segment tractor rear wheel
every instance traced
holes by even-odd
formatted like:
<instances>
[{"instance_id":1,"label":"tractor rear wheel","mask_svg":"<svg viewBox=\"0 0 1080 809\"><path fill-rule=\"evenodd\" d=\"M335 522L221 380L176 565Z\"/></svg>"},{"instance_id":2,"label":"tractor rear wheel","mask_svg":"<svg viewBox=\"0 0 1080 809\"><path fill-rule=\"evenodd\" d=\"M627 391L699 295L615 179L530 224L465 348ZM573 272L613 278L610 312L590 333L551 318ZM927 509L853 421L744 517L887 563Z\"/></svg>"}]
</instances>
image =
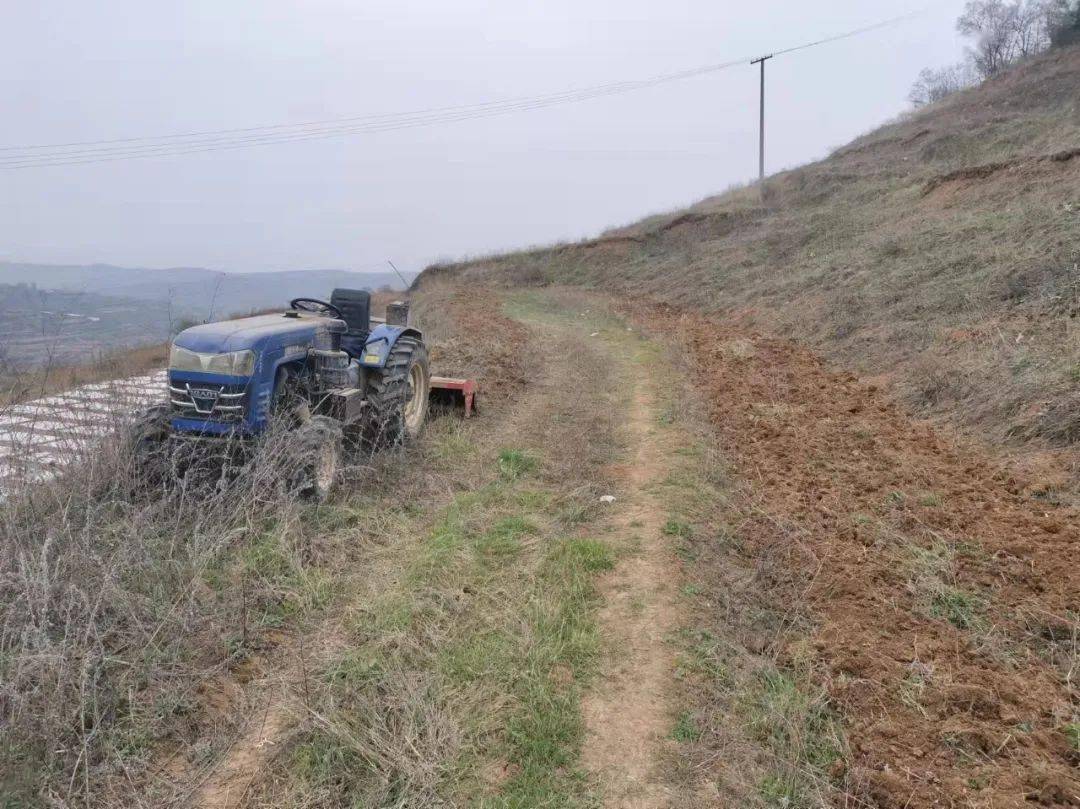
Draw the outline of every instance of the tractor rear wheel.
<instances>
[{"instance_id":1,"label":"tractor rear wheel","mask_svg":"<svg viewBox=\"0 0 1080 809\"><path fill-rule=\"evenodd\" d=\"M341 423L326 416L315 416L296 429L289 438L295 448L298 467L295 471L296 488L302 495L318 502L326 501L341 478L343 436Z\"/></svg>"},{"instance_id":2,"label":"tractor rear wheel","mask_svg":"<svg viewBox=\"0 0 1080 809\"><path fill-rule=\"evenodd\" d=\"M384 368L370 370L367 382L369 411L365 430L367 446L373 451L398 446L417 437L422 430L427 417L430 388L430 376L427 349L419 339L407 336L399 338L391 349Z\"/></svg>"}]
</instances>

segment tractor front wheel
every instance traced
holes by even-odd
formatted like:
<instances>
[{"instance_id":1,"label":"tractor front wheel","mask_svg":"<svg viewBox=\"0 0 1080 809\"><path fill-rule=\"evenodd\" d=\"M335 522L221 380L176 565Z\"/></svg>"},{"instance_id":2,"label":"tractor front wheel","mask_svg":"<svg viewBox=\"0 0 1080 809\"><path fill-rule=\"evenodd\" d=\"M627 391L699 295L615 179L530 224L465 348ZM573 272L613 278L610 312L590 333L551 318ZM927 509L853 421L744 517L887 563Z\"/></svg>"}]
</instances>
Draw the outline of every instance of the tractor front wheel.
<instances>
[{"instance_id":1,"label":"tractor front wheel","mask_svg":"<svg viewBox=\"0 0 1080 809\"><path fill-rule=\"evenodd\" d=\"M167 448L168 428L170 413L167 405L156 405L141 411L128 426L123 437L124 452L130 460L133 482L138 489L146 490L159 487L168 480L169 464Z\"/></svg>"},{"instance_id":2,"label":"tractor front wheel","mask_svg":"<svg viewBox=\"0 0 1080 809\"><path fill-rule=\"evenodd\" d=\"M342 458L343 432L340 422L324 416L315 416L296 429L291 438L297 451L296 488L306 497L321 503L330 496L341 476L343 463Z\"/></svg>"},{"instance_id":3,"label":"tractor front wheel","mask_svg":"<svg viewBox=\"0 0 1080 809\"><path fill-rule=\"evenodd\" d=\"M418 338L400 337L391 349L384 368L369 371L367 400L369 408L365 431L369 448L373 451L401 445L406 441L414 439L420 434L426 421L430 390L430 373L426 347Z\"/></svg>"}]
</instances>

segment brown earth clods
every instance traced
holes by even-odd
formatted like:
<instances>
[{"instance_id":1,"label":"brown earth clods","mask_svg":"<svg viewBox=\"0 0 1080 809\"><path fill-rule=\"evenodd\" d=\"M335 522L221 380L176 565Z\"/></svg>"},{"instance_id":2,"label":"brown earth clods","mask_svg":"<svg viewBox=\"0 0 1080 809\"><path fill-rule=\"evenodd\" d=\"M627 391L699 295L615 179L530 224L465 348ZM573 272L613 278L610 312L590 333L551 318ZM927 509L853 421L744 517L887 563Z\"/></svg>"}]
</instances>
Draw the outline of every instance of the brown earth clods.
<instances>
[{"instance_id":1,"label":"brown earth clods","mask_svg":"<svg viewBox=\"0 0 1080 809\"><path fill-rule=\"evenodd\" d=\"M746 487L747 516L738 532L748 555L776 560L765 596L786 608L806 609L811 626L802 640L788 639L779 657L807 656L843 720L851 761L831 774L854 804L881 807L948 807L1080 806L1080 757L1067 732L1077 722L1076 641L1080 607L1080 533L1075 512L1034 499L1009 471L904 415L871 385L829 370L814 354L787 341L738 332L721 324L663 309L645 316L651 328L679 335L691 350L720 440Z\"/></svg>"},{"instance_id":2,"label":"brown earth clods","mask_svg":"<svg viewBox=\"0 0 1080 809\"><path fill-rule=\"evenodd\" d=\"M416 307L418 323L424 331L430 348L431 372L436 375L470 377L477 381L479 408L491 403L506 403L527 384L529 377L529 357L523 347L529 342L528 328L502 313L502 299L493 291L477 285L426 287L418 296Z\"/></svg>"}]
</instances>

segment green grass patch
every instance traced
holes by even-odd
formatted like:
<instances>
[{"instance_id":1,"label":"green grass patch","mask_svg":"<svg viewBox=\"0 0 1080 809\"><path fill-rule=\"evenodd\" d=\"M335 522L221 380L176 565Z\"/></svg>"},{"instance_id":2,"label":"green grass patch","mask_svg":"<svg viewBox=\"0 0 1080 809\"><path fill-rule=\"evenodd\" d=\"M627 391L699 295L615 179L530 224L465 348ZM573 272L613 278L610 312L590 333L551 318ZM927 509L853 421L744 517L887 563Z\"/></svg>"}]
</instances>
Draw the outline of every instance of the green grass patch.
<instances>
[{"instance_id":1,"label":"green grass patch","mask_svg":"<svg viewBox=\"0 0 1080 809\"><path fill-rule=\"evenodd\" d=\"M614 552L608 544L600 540L580 538L567 541L562 552L569 556L574 567L579 566L587 572L594 573L613 569L615 562Z\"/></svg>"},{"instance_id":2,"label":"green grass patch","mask_svg":"<svg viewBox=\"0 0 1080 809\"><path fill-rule=\"evenodd\" d=\"M977 629L981 627L984 604L980 598L969 592L952 587L946 587L934 594L931 602L930 613L933 617L946 620L958 629L965 630Z\"/></svg>"},{"instance_id":3,"label":"green grass patch","mask_svg":"<svg viewBox=\"0 0 1080 809\"><path fill-rule=\"evenodd\" d=\"M489 530L478 537L474 545L477 554L485 559L496 560L514 556L521 550L521 541L523 537L538 534L538 529L529 520L520 516L502 518Z\"/></svg>"},{"instance_id":4,"label":"green grass patch","mask_svg":"<svg viewBox=\"0 0 1080 809\"><path fill-rule=\"evenodd\" d=\"M670 734L671 738L678 742L687 743L695 742L701 737L702 733L691 713L687 712L683 712L678 716Z\"/></svg>"},{"instance_id":5,"label":"green grass patch","mask_svg":"<svg viewBox=\"0 0 1080 809\"><path fill-rule=\"evenodd\" d=\"M506 807L588 805L592 803L586 777L575 769L585 728L580 711L580 688L584 679L593 672L598 654L599 638L594 613L595 592L592 582L594 574L614 567L614 552L603 542L591 539L562 539L553 543L541 565L536 588L529 602L531 640L516 668L520 678L514 691L518 701L506 728L511 762L520 768L515 776L503 786L498 804Z\"/></svg>"},{"instance_id":6,"label":"green grass patch","mask_svg":"<svg viewBox=\"0 0 1080 809\"><path fill-rule=\"evenodd\" d=\"M693 534L693 529L688 523L673 519L669 519L662 528L662 533L666 536L670 536L684 538L690 538Z\"/></svg>"},{"instance_id":7,"label":"green grass patch","mask_svg":"<svg viewBox=\"0 0 1080 809\"><path fill-rule=\"evenodd\" d=\"M492 629L471 634L453 643L440 654L440 666L450 680L460 683L469 683L485 677L503 677L514 661L516 639L506 631L499 629Z\"/></svg>"},{"instance_id":8,"label":"green grass patch","mask_svg":"<svg viewBox=\"0 0 1080 809\"><path fill-rule=\"evenodd\" d=\"M1073 750L1080 752L1080 722L1074 722L1066 725L1063 729L1063 732L1070 744Z\"/></svg>"},{"instance_id":9,"label":"green grass patch","mask_svg":"<svg viewBox=\"0 0 1080 809\"><path fill-rule=\"evenodd\" d=\"M498 468L505 479L514 480L534 472L538 466L538 460L535 456L521 449L504 448L498 453Z\"/></svg>"},{"instance_id":10,"label":"green grass patch","mask_svg":"<svg viewBox=\"0 0 1080 809\"><path fill-rule=\"evenodd\" d=\"M362 758L351 748L338 738L318 729L293 750L290 772L301 782L308 793L321 793L328 789L339 793L348 787L343 783L349 774L363 767Z\"/></svg>"},{"instance_id":11,"label":"green grass patch","mask_svg":"<svg viewBox=\"0 0 1080 809\"><path fill-rule=\"evenodd\" d=\"M771 668L759 674L746 706L748 728L752 735L774 754L774 763L759 785L760 796L769 805L787 807L819 807L818 781L828 781L826 772L833 763L844 756L845 745L839 721L832 711L824 692L805 681L797 680L794 674Z\"/></svg>"}]
</instances>

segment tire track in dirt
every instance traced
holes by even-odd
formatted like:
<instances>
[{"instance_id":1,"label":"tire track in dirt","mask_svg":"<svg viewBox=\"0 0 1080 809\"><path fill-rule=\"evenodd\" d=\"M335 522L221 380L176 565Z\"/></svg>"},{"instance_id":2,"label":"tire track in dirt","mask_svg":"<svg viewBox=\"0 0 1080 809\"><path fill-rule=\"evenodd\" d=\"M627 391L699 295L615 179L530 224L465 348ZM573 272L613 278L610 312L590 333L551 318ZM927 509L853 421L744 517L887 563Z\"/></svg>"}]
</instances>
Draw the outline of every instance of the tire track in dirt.
<instances>
[{"instance_id":1,"label":"tire track in dirt","mask_svg":"<svg viewBox=\"0 0 1080 809\"><path fill-rule=\"evenodd\" d=\"M240 726L224 753L197 776L191 797L186 804L194 809L233 809L244 806L262 774L278 753L294 728L308 713L304 692L311 671L319 671L324 663L339 654L345 646L335 620L318 629L315 639L319 646L313 655L309 641L307 649L299 634L288 640L273 664L265 663L267 670L250 683L240 705L221 706L229 710L243 710L248 718ZM217 690L230 690L223 684L217 683ZM241 680L251 675L244 673Z\"/></svg>"},{"instance_id":2,"label":"tire track in dirt","mask_svg":"<svg viewBox=\"0 0 1080 809\"><path fill-rule=\"evenodd\" d=\"M1066 732L1077 723L1078 693L1068 671L1075 669L1080 541L1077 514L1020 496L1023 486L1006 470L922 424L916 424L851 375L829 371L813 353L785 341L742 332L696 316L663 310L642 314L658 332L676 335L691 348L708 396L715 430L742 480L745 515L738 537L757 568L757 588L779 613L803 611L810 623L779 638L775 650L781 663L812 655L815 675L843 716L851 751L847 766L830 773L836 787L855 801L878 807L1000 807L1080 805L1079 757Z\"/></svg>"},{"instance_id":3,"label":"tire track in dirt","mask_svg":"<svg viewBox=\"0 0 1080 809\"><path fill-rule=\"evenodd\" d=\"M255 780L276 752L276 748L304 710L303 703L283 677L279 682L264 684L258 696L251 700L251 720L243 726L223 757L214 764L196 790L190 804L198 809L229 809L243 805Z\"/></svg>"},{"instance_id":4,"label":"tire track in dirt","mask_svg":"<svg viewBox=\"0 0 1080 809\"><path fill-rule=\"evenodd\" d=\"M623 548L640 540L640 549L620 562L599 584L603 602L598 617L607 650L603 677L582 702L587 735L583 751L583 764L601 779L604 807L653 809L669 804L668 792L656 772L671 724L670 685L676 657L666 638L680 625L675 587L677 562L661 538L667 512L651 488L665 478L670 470L667 442L659 436L653 381L644 374L642 364L635 368L637 381L627 424L635 454L625 474L620 512L613 526Z\"/></svg>"}]
</instances>

